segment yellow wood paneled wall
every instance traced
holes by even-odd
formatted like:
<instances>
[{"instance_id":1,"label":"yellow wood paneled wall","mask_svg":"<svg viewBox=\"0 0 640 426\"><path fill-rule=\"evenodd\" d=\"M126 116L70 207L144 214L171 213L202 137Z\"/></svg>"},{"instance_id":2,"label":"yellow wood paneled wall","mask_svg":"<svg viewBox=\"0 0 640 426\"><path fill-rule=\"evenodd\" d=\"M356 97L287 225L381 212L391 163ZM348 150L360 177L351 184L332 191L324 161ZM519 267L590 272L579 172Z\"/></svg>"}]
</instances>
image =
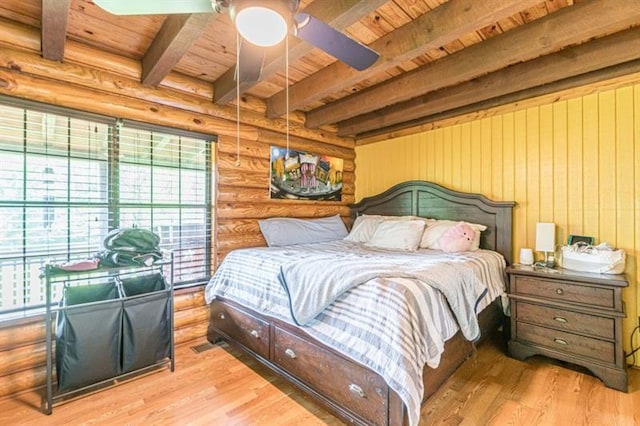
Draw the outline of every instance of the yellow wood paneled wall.
<instances>
[{"instance_id":1,"label":"yellow wood paneled wall","mask_svg":"<svg viewBox=\"0 0 640 426\"><path fill-rule=\"evenodd\" d=\"M424 179L457 190L481 193L495 200L512 200L517 202L514 217L514 259L519 247L535 247L535 222L555 222L557 226L557 241L562 242L571 234L595 236L598 242L607 242L626 251L630 286L624 293L627 315L624 325L625 346L628 351L630 333L639 321L640 301L637 289L637 266L640 253L640 83L572 99L519 110L492 117L455 125L356 148L356 199L375 194L394 184L411 179Z\"/></svg>"}]
</instances>

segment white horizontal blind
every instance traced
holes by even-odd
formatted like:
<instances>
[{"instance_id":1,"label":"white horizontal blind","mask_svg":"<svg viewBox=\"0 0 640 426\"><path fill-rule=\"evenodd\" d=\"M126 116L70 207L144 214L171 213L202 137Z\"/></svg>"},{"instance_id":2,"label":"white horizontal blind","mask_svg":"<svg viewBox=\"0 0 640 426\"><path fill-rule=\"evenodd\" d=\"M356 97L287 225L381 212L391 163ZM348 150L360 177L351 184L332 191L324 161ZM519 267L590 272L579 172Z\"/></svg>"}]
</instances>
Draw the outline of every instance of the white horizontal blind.
<instances>
[{"instance_id":1,"label":"white horizontal blind","mask_svg":"<svg viewBox=\"0 0 640 426\"><path fill-rule=\"evenodd\" d=\"M208 279L211 235L211 193L210 188L211 174L208 168L210 153L210 143L205 140L135 127L127 124L119 130L118 156L119 174L117 185L119 192L116 202L120 207L113 212L119 216L112 220L121 227L136 226L153 230L160 236L162 248L174 251L174 277L177 285L200 283Z\"/></svg>"},{"instance_id":2,"label":"white horizontal blind","mask_svg":"<svg viewBox=\"0 0 640 426\"><path fill-rule=\"evenodd\" d=\"M45 112L35 108L0 104L0 242L0 314L44 306L45 298L44 286L39 277L41 267L46 261L60 262L91 257L101 250L104 237L111 229L132 226L148 228L161 235L161 248L174 251L176 286L204 283L210 274L211 218L211 200L210 139L192 137L170 129L153 129L116 125L117 120L81 114L66 115L63 111ZM54 294L55 301L61 294Z\"/></svg>"}]
</instances>

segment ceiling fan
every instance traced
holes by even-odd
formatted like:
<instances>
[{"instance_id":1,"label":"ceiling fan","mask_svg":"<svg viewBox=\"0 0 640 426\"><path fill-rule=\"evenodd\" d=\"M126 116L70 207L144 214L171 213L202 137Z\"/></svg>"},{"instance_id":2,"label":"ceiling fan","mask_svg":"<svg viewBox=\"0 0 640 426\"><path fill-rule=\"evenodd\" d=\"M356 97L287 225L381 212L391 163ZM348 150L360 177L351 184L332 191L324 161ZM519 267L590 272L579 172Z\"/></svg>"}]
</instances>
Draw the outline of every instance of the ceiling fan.
<instances>
[{"instance_id":1,"label":"ceiling fan","mask_svg":"<svg viewBox=\"0 0 640 426\"><path fill-rule=\"evenodd\" d=\"M263 47L279 44L289 32L301 39L326 52L357 70L364 70L378 60L379 54L326 24L322 21L304 12L298 12L300 0L156 0L152 1L142 0L94 0L94 4L115 15L179 14L196 13L222 13L227 9L242 39L239 55L239 62L241 66L236 69L236 79L246 82L259 81L266 52Z\"/></svg>"}]
</instances>

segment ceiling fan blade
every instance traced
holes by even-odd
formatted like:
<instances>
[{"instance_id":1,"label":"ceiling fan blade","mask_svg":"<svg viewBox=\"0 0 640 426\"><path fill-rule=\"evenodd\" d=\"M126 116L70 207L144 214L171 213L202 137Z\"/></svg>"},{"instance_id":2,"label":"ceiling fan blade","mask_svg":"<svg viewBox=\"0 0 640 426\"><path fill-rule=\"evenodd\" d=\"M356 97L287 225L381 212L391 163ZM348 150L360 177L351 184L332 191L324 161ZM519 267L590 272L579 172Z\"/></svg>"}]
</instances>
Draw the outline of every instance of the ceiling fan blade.
<instances>
[{"instance_id":1,"label":"ceiling fan blade","mask_svg":"<svg viewBox=\"0 0 640 426\"><path fill-rule=\"evenodd\" d=\"M212 4L212 0L155 0L151 1L145 0L92 0L96 5L108 12L115 15L138 15L161 14L176 14L199 13L210 13L214 11Z\"/></svg>"},{"instance_id":2,"label":"ceiling fan blade","mask_svg":"<svg viewBox=\"0 0 640 426\"><path fill-rule=\"evenodd\" d=\"M356 41L319 20L308 14L304 13L297 13L294 17L297 24L297 36L303 40L319 48L338 59L356 69L361 71L372 65L379 58L379 54L368 47Z\"/></svg>"},{"instance_id":3,"label":"ceiling fan blade","mask_svg":"<svg viewBox=\"0 0 640 426\"><path fill-rule=\"evenodd\" d=\"M235 80L242 82L256 82L260 80L263 66L266 54L266 49L255 45L241 38L239 62L236 67Z\"/></svg>"}]
</instances>

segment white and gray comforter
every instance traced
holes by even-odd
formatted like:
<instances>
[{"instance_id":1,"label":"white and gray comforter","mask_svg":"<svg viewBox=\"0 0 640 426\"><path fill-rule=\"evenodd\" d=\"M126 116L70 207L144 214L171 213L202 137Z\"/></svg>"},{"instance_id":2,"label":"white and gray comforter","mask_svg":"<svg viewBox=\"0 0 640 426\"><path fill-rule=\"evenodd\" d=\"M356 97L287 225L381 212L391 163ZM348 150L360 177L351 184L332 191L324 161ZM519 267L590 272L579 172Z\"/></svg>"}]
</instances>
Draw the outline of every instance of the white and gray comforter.
<instances>
[{"instance_id":1,"label":"white and gray comforter","mask_svg":"<svg viewBox=\"0 0 640 426\"><path fill-rule=\"evenodd\" d=\"M336 241L331 243L237 250L227 256L210 281L205 292L207 303L219 296L230 299L259 312L298 325L311 336L380 374L406 404L411 426L417 424L423 395L422 370L425 364L437 368L446 341L461 328L467 340L478 339L476 314L504 292L504 259L499 253L483 251L448 254L432 250L420 250L416 252L402 252L369 248L354 242Z\"/></svg>"}]
</instances>

